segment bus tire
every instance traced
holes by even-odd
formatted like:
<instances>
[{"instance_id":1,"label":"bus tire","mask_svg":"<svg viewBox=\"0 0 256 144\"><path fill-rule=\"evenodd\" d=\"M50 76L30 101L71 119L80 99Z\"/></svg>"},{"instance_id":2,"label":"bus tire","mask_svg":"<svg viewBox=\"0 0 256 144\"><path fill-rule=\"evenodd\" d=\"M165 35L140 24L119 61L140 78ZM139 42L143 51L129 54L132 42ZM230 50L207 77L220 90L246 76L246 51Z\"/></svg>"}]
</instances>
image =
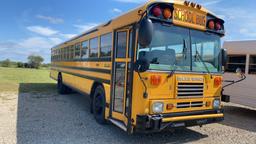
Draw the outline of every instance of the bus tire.
<instances>
[{"instance_id":1,"label":"bus tire","mask_svg":"<svg viewBox=\"0 0 256 144\"><path fill-rule=\"evenodd\" d=\"M70 90L69 89L66 85L63 84L62 75L60 74L59 73L57 85L58 93L61 94L68 94Z\"/></svg>"},{"instance_id":2,"label":"bus tire","mask_svg":"<svg viewBox=\"0 0 256 144\"><path fill-rule=\"evenodd\" d=\"M93 113L94 117L99 124L104 124L106 123L105 116L105 104L106 106L105 93L104 89L100 84L95 90L93 97Z\"/></svg>"}]
</instances>

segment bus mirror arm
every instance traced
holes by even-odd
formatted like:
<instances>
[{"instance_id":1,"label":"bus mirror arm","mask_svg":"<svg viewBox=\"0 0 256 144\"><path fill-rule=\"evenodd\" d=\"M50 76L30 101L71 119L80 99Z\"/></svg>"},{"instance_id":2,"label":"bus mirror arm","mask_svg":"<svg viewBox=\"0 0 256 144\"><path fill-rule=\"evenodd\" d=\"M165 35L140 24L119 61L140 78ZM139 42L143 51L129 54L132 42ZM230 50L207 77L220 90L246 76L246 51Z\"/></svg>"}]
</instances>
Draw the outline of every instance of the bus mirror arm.
<instances>
[{"instance_id":1,"label":"bus mirror arm","mask_svg":"<svg viewBox=\"0 0 256 144\"><path fill-rule=\"evenodd\" d=\"M224 95L224 88L228 87L229 86L233 85L242 81L246 79L246 76L245 75L241 73L241 77L239 78L242 78L236 81L234 80L225 80L222 82L226 82L230 83L222 87L221 96L221 100L224 102L230 102L230 96L228 95Z\"/></svg>"},{"instance_id":2,"label":"bus mirror arm","mask_svg":"<svg viewBox=\"0 0 256 144\"><path fill-rule=\"evenodd\" d=\"M225 80L222 82L226 82L230 83L222 87L223 90L221 91L224 91L224 87L225 88L232 85L240 82L246 79L246 76L239 67L238 69L237 67L236 72L237 76L238 75L240 79L235 81L236 80Z\"/></svg>"},{"instance_id":3,"label":"bus mirror arm","mask_svg":"<svg viewBox=\"0 0 256 144\"><path fill-rule=\"evenodd\" d=\"M229 86L233 85L242 81L246 79L246 76L243 74L242 74L240 79L236 81L234 80L225 80L222 82L226 82L230 83L222 87L224 88L221 89L225 90L223 89Z\"/></svg>"},{"instance_id":4,"label":"bus mirror arm","mask_svg":"<svg viewBox=\"0 0 256 144\"><path fill-rule=\"evenodd\" d=\"M134 70L137 72L140 79L143 84L143 85L145 89L144 94L143 92L143 97L146 98L148 97L147 88L146 84L145 83L144 78L142 78L141 74L142 72L146 72L149 68L150 65L148 61L144 58L140 58L135 62L135 66Z\"/></svg>"},{"instance_id":5,"label":"bus mirror arm","mask_svg":"<svg viewBox=\"0 0 256 144\"><path fill-rule=\"evenodd\" d=\"M143 98L146 98L144 99L148 98L147 87L145 83L144 78L143 79L140 72L137 72L140 79L143 85L145 90L144 90L143 94Z\"/></svg>"}]
</instances>

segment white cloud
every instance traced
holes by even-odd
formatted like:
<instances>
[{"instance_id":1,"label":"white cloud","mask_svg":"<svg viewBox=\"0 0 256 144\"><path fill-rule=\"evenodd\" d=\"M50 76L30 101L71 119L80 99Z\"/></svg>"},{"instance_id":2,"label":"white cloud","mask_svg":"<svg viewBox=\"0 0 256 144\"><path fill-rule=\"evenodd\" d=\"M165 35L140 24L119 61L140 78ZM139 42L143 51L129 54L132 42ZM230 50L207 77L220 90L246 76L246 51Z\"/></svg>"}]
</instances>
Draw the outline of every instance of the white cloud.
<instances>
[{"instance_id":1,"label":"white cloud","mask_svg":"<svg viewBox=\"0 0 256 144\"><path fill-rule=\"evenodd\" d=\"M201 4L204 6L209 6L217 4L221 2L223 0L204 0Z\"/></svg>"},{"instance_id":2,"label":"white cloud","mask_svg":"<svg viewBox=\"0 0 256 144\"><path fill-rule=\"evenodd\" d=\"M49 43L48 38L46 41L46 38L38 37L33 37L26 39L18 43L20 47L21 46L22 48L31 49L29 50L44 48L50 47L52 46L50 41Z\"/></svg>"},{"instance_id":3,"label":"white cloud","mask_svg":"<svg viewBox=\"0 0 256 144\"><path fill-rule=\"evenodd\" d=\"M57 31L47 27L37 26L28 26L27 29L32 32L45 36L51 36L56 34L60 32Z\"/></svg>"},{"instance_id":4,"label":"white cloud","mask_svg":"<svg viewBox=\"0 0 256 144\"><path fill-rule=\"evenodd\" d=\"M28 30L37 34L48 37L60 37L65 39L69 39L77 35L75 34L68 34L62 33L57 30L52 29L47 27L39 26L30 26L26 28L28 29ZM83 27L81 26L80 28L82 29Z\"/></svg>"},{"instance_id":5,"label":"white cloud","mask_svg":"<svg viewBox=\"0 0 256 144\"><path fill-rule=\"evenodd\" d=\"M81 34L81 32L85 32L90 29L93 29L91 28L98 26L96 25L100 25L97 23L86 23L88 24L78 25L74 25L74 27L78 28L78 30Z\"/></svg>"},{"instance_id":6,"label":"white cloud","mask_svg":"<svg viewBox=\"0 0 256 144\"><path fill-rule=\"evenodd\" d=\"M113 0L116 1L126 3L137 3L137 4L146 2L148 0Z\"/></svg>"},{"instance_id":7,"label":"white cloud","mask_svg":"<svg viewBox=\"0 0 256 144\"><path fill-rule=\"evenodd\" d=\"M50 49L66 40L76 36L76 34L73 34L63 33L57 30L52 29L52 28L40 26L28 26L27 29L28 30L34 33L38 34L38 36L17 40L0 42L0 53L2 53L0 56L0 60L4 59L9 58L15 61L26 61L28 56L32 54L40 55L44 57L46 63L50 63L50 53L51 53ZM76 27L79 34L85 31L98 25L98 23L86 23L88 24L80 25L74 25L75 29Z\"/></svg>"},{"instance_id":8,"label":"white cloud","mask_svg":"<svg viewBox=\"0 0 256 144\"><path fill-rule=\"evenodd\" d=\"M37 15L36 18L40 19L45 20L53 24L60 24L64 22L64 20L63 19L54 17L41 15Z\"/></svg>"},{"instance_id":9,"label":"white cloud","mask_svg":"<svg viewBox=\"0 0 256 144\"><path fill-rule=\"evenodd\" d=\"M78 35L76 34L61 34L61 36L67 39L70 39Z\"/></svg>"},{"instance_id":10,"label":"white cloud","mask_svg":"<svg viewBox=\"0 0 256 144\"><path fill-rule=\"evenodd\" d=\"M0 59L4 59L9 58L16 61L26 61L28 56L32 54L34 54L39 55L44 57L46 63L49 63L50 61L50 49L54 46L62 42L63 42L63 40L59 38L53 37L54 38L36 37L29 37L29 38L17 41L0 42L0 52L2 52L2 55L0 55Z\"/></svg>"},{"instance_id":11,"label":"white cloud","mask_svg":"<svg viewBox=\"0 0 256 144\"><path fill-rule=\"evenodd\" d=\"M250 37L255 39L256 37L256 31L255 30L251 30L247 28L242 28L239 30L240 34L241 34L245 36Z\"/></svg>"},{"instance_id":12,"label":"white cloud","mask_svg":"<svg viewBox=\"0 0 256 144\"><path fill-rule=\"evenodd\" d=\"M111 12L116 13L122 13L122 10L121 10L117 8L113 8L111 11Z\"/></svg>"},{"instance_id":13,"label":"white cloud","mask_svg":"<svg viewBox=\"0 0 256 144\"><path fill-rule=\"evenodd\" d=\"M53 37L51 38L47 38L50 40L51 44L56 45L62 43L64 40L57 37Z\"/></svg>"}]
</instances>

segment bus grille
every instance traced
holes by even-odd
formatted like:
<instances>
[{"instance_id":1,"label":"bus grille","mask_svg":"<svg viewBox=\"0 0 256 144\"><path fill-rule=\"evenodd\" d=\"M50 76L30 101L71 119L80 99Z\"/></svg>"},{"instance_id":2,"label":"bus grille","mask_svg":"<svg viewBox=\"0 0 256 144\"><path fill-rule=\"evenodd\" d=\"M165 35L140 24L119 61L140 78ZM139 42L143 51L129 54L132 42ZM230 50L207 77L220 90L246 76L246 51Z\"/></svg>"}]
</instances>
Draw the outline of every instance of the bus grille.
<instances>
[{"instance_id":1,"label":"bus grille","mask_svg":"<svg viewBox=\"0 0 256 144\"><path fill-rule=\"evenodd\" d=\"M204 89L204 84L202 83L178 83L177 90L177 96L180 98L184 98L199 97L203 97Z\"/></svg>"},{"instance_id":2,"label":"bus grille","mask_svg":"<svg viewBox=\"0 0 256 144\"><path fill-rule=\"evenodd\" d=\"M199 107L203 107L204 105L202 101L197 101L199 102L185 102L177 103L177 106L175 107L180 108L190 108Z\"/></svg>"}]
</instances>

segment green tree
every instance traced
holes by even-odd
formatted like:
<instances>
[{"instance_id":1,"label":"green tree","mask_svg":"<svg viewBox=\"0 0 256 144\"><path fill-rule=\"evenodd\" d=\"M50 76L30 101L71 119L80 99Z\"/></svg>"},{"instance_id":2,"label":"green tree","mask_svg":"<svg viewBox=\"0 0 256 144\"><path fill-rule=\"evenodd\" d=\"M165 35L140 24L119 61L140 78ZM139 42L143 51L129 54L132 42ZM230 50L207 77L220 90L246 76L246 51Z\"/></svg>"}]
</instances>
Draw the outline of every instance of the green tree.
<instances>
[{"instance_id":1,"label":"green tree","mask_svg":"<svg viewBox=\"0 0 256 144\"><path fill-rule=\"evenodd\" d=\"M35 68L38 69L44 60L43 57L36 55L31 55L29 56L28 57L28 62L31 68Z\"/></svg>"},{"instance_id":2,"label":"green tree","mask_svg":"<svg viewBox=\"0 0 256 144\"><path fill-rule=\"evenodd\" d=\"M10 67L11 66L11 62L10 59L5 59L7 60L2 61L2 67Z\"/></svg>"},{"instance_id":3,"label":"green tree","mask_svg":"<svg viewBox=\"0 0 256 144\"><path fill-rule=\"evenodd\" d=\"M20 62L17 62L17 67L20 68L24 68L24 63Z\"/></svg>"}]
</instances>

